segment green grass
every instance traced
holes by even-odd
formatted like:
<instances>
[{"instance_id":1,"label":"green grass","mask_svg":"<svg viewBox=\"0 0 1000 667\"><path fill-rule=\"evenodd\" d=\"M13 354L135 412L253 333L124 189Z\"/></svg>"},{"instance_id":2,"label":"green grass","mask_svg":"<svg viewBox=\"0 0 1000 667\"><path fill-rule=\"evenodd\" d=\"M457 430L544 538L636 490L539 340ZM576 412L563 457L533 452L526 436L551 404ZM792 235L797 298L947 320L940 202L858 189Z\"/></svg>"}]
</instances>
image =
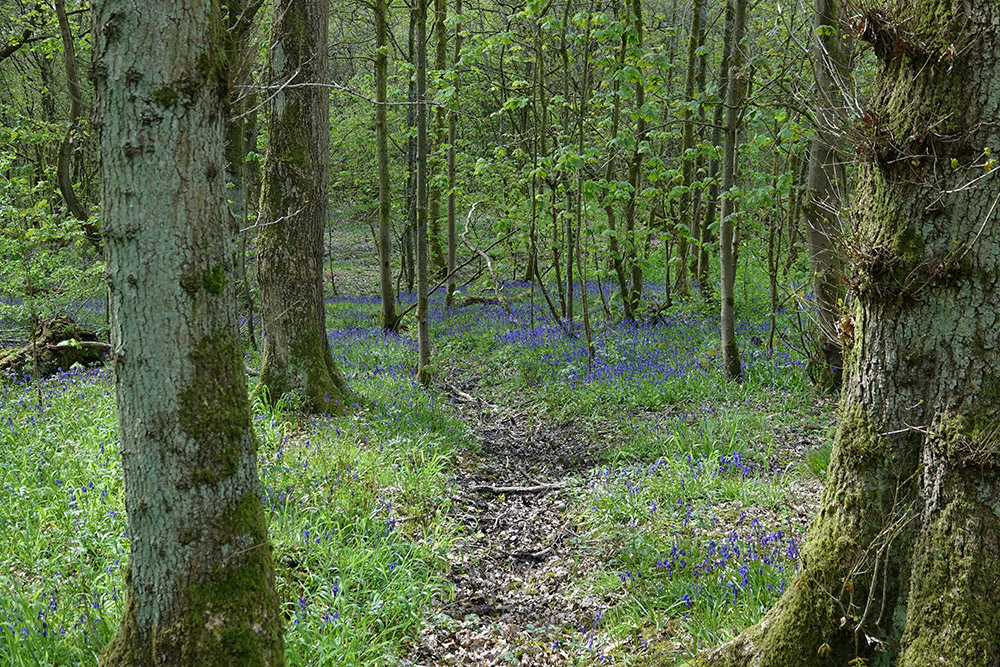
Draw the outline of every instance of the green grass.
<instances>
[{"instance_id":1,"label":"green grass","mask_svg":"<svg viewBox=\"0 0 1000 667\"><path fill-rule=\"evenodd\" d=\"M287 627L287 656L290 664L382 665L416 635L433 601L448 598L446 553L456 532L446 513L455 448L465 439L465 431L436 396L416 386L405 374L373 372L377 357L390 364L405 356L407 345L399 340L374 335L366 367L356 357L345 366L359 401L347 417L301 419L287 400L272 407L255 404L253 422L260 439L260 478ZM122 589L127 546L113 391L107 371L96 375L73 374L44 382L45 402L39 410L31 386L6 386L0 394L0 465L5 499L0 505L4 549L0 567L0 665L94 664L102 647L113 635L122 611ZM346 356L358 356L361 343Z\"/></svg>"},{"instance_id":2,"label":"green grass","mask_svg":"<svg viewBox=\"0 0 1000 667\"><path fill-rule=\"evenodd\" d=\"M726 382L720 373L714 309L689 302L666 311L667 324L633 327L603 320L593 299L596 357L588 360L583 333L570 340L547 321L540 298L535 304L536 332L527 325L528 289L516 286L506 289L516 320L499 306L473 306L433 317L435 376L466 376L477 396L558 422L570 420L600 441L600 467L580 473L585 483L572 494L569 512L576 534L578 576L563 593L604 600L599 617L578 620L560 639L575 664L669 664L730 636L759 619L793 575L801 532L784 514L793 469L822 475L829 465L829 446L812 451L804 463L790 460L781 435L831 418L818 414L801 366L787 348L764 351L766 318L757 301L740 302L741 342L748 373L743 383ZM261 482L287 627L288 664L389 665L434 618L435 604L448 598L448 554L459 529L448 516L457 452L475 445L444 394L415 385L414 320L399 338L377 330L378 303L373 299L337 299L326 304L334 355L352 387L354 403L346 417L302 419L292 398L272 407L254 404L254 427L259 435ZM0 665L93 664L120 619L127 545L112 384L107 372L45 380L43 409L38 409L30 387L9 385L0 390L0 540Z\"/></svg>"}]
</instances>

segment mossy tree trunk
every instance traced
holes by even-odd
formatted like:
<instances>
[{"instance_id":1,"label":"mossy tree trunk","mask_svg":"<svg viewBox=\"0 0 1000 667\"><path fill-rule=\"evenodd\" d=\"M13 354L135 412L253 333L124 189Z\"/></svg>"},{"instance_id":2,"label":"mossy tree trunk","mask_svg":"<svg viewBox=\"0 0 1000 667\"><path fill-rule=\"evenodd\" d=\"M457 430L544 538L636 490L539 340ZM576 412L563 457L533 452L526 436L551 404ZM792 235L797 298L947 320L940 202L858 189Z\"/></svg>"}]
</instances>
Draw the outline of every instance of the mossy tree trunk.
<instances>
[{"instance_id":1,"label":"mossy tree trunk","mask_svg":"<svg viewBox=\"0 0 1000 667\"><path fill-rule=\"evenodd\" d=\"M983 147L1000 146L1000 6L994 1L893 0L860 17L856 25L879 57L874 96L867 113L870 125L862 150L849 283L856 298L840 330L845 343L845 373L832 462L819 513L811 526L798 575L764 621L701 660L710 665L843 665L857 658L895 667L942 665L994 666L1000 663L1000 418L1000 351L996 334L1000 313L1000 229L996 216L998 175Z\"/></svg>"},{"instance_id":2,"label":"mossy tree trunk","mask_svg":"<svg viewBox=\"0 0 1000 667\"><path fill-rule=\"evenodd\" d=\"M329 95L327 87L327 33L329 6L322 0L280 0L275 3L270 46L270 82L275 87L270 104L269 143L265 159L257 254L264 342L261 373L256 391L265 394L271 402L292 391L300 394L308 411L320 413L342 412L347 387L334 362L326 335L323 287L323 232L328 210L329 162Z\"/></svg>"},{"instance_id":3,"label":"mossy tree trunk","mask_svg":"<svg viewBox=\"0 0 1000 667\"><path fill-rule=\"evenodd\" d=\"M847 66L843 30L839 22L836 0L815 0L813 45L817 94L815 127L810 147L806 204L806 237L812 271L819 335L819 382L822 387L838 389L842 379L842 354L836 326L845 291L840 253L843 246L840 225L841 198L838 186L844 158L837 149L837 124L844 111L844 103L841 91Z\"/></svg>"},{"instance_id":4,"label":"mossy tree trunk","mask_svg":"<svg viewBox=\"0 0 1000 667\"><path fill-rule=\"evenodd\" d=\"M227 30L227 44L229 63L229 82L233 85L225 144L227 191L230 211L240 228L240 262L238 284L238 305L247 322L247 341L256 348L254 328L253 296L247 269L246 250L249 235L257 230L247 227L250 216L251 186L247 158L249 151L256 149L255 95L249 92L247 86L252 80L251 72L254 56L251 42L256 15L264 0L226 0L222 3Z\"/></svg>"},{"instance_id":5,"label":"mossy tree trunk","mask_svg":"<svg viewBox=\"0 0 1000 667\"><path fill-rule=\"evenodd\" d=\"M452 307L457 285L457 243L458 237L456 219L456 193L457 185L456 151L458 115L455 107L448 110L448 139L447 162L448 189L447 206L447 273L446 304L448 308ZM460 65L462 44L462 30L461 17L462 7L461 0L455 0L455 15L458 19L455 26L454 37L454 61L455 76L454 81L455 93L457 97L460 83L458 70ZM535 259L535 245L532 240L529 261L529 279L530 281ZM535 238L533 232L530 237Z\"/></svg>"},{"instance_id":6,"label":"mossy tree trunk","mask_svg":"<svg viewBox=\"0 0 1000 667\"><path fill-rule=\"evenodd\" d=\"M236 229L226 207L224 140L229 90L224 26L219 2L192 3L171 0L149 3L103 0L94 5L94 73L100 141L102 217L107 258L110 325L130 547L126 601L120 628L101 656L105 667L160 665L284 665L282 624L256 469L256 450L238 332L235 286L238 261Z\"/></svg>"}]
</instances>

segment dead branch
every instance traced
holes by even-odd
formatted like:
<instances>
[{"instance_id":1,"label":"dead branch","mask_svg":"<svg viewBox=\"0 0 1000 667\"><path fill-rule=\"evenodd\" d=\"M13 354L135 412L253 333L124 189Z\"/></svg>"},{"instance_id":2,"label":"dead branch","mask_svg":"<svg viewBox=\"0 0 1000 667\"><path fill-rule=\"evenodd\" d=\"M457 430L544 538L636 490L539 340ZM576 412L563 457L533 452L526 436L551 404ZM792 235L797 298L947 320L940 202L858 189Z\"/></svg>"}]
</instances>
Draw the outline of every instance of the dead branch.
<instances>
[{"instance_id":1,"label":"dead branch","mask_svg":"<svg viewBox=\"0 0 1000 667\"><path fill-rule=\"evenodd\" d=\"M531 486L499 486L479 485L470 487L470 491L476 493L487 493L495 495L528 495L566 488L566 484L562 483L553 483L549 484L542 484Z\"/></svg>"}]
</instances>

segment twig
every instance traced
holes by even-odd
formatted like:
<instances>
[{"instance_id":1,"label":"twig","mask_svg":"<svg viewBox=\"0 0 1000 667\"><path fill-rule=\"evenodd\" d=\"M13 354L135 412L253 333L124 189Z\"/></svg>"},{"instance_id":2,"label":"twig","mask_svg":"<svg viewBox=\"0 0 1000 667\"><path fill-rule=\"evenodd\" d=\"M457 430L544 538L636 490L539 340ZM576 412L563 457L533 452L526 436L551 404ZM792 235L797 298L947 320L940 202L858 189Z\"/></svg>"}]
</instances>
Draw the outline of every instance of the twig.
<instances>
[{"instance_id":1,"label":"twig","mask_svg":"<svg viewBox=\"0 0 1000 667\"><path fill-rule=\"evenodd\" d=\"M513 315L509 306L503 298L500 292L500 282L496 277L492 262L488 254L480 249L468 241L467 237L473 213L477 205L486 200L480 200L472 205L468 213L464 230L460 236L464 244L472 251L478 254L484 260L490 275L495 295L497 300L509 315Z\"/></svg>"},{"instance_id":2,"label":"twig","mask_svg":"<svg viewBox=\"0 0 1000 667\"><path fill-rule=\"evenodd\" d=\"M508 555L513 558L518 559L534 560L539 561L545 560L552 551L555 545L550 545L549 547L535 552L509 552Z\"/></svg>"},{"instance_id":3,"label":"twig","mask_svg":"<svg viewBox=\"0 0 1000 667\"><path fill-rule=\"evenodd\" d=\"M99 341L70 341L68 340L53 344L48 345L49 349L83 348L111 349L111 344Z\"/></svg>"},{"instance_id":4,"label":"twig","mask_svg":"<svg viewBox=\"0 0 1000 667\"><path fill-rule=\"evenodd\" d=\"M429 291L428 296L432 295L442 287L446 285L448 278L465 268L469 264L479 257L474 255L468 259L443 278ZM484 252L488 251L497 245L513 236L515 232L513 231L493 242ZM403 317L415 309L417 304L415 303L401 312L397 318L397 326L402 321Z\"/></svg>"},{"instance_id":5,"label":"twig","mask_svg":"<svg viewBox=\"0 0 1000 667\"><path fill-rule=\"evenodd\" d=\"M470 487L470 491L476 493L487 493L495 495L527 495L565 488L567 484L561 483L554 483L550 484L541 484L533 486L499 486L479 485Z\"/></svg>"}]
</instances>

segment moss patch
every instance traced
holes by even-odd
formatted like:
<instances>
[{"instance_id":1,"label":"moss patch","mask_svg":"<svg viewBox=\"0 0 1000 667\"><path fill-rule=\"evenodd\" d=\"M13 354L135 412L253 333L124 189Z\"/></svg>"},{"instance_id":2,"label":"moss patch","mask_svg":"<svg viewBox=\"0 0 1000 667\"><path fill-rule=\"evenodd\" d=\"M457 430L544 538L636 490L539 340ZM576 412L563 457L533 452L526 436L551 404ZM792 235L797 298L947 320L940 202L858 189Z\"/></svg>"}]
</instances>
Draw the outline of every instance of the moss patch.
<instances>
[{"instance_id":1,"label":"moss patch","mask_svg":"<svg viewBox=\"0 0 1000 667\"><path fill-rule=\"evenodd\" d=\"M150 99L156 104L161 107L166 108L173 106L180 98L180 93L171 86L166 86L153 90L150 94Z\"/></svg>"},{"instance_id":2,"label":"moss patch","mask_svg":"<svg viewBox=\"0 0 1000 667\"><path fill-rule=\"evenodd\" d=\"M220 295L223 291L226 285L226 277L223 269L219 264L202 272L201 284L208 293L214 295Z\"/></svg>"},{"instance_id":3,"label":"moss patch","mask_svg":"<svg viewBox=\"0 0 1000 667\"><path fill-rule=\"evenodd\" d=\"M196 443L197 459L192 484L214 483L235 474L242 451L253 440L250 425L250 410L239 342L227 329L202 338L188 356L194 368L189 383L179 394L181 405L180 421L182 429Z\"/></svg>"}]
</instances>

